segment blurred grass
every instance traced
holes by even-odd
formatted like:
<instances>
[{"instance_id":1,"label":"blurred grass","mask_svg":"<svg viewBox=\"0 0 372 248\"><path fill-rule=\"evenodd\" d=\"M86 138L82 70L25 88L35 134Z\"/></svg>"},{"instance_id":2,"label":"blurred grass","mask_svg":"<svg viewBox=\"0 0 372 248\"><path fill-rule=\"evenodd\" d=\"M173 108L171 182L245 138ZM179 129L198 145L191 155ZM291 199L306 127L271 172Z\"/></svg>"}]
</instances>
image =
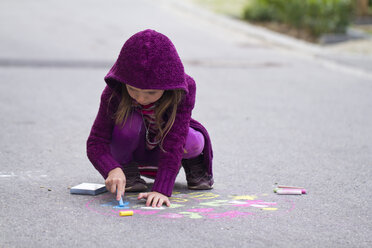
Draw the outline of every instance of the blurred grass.
<instances>
[{"instance_id":1,"label":"blurred grass","mask_svg":"<svg viewBox=\"0 0 372 248\"><path fill-rule=\"evenodd\" d=\"M314 38L317 38L324 34L335 33L345 33L347 28L351 22L354 6L352 0L254 0L253 4L249 6L245 9L245 19L256 22L276 22L285 24L296 29L308 31Z\"/></svg>"},{"instance_id":2,"label":"blurred grass","mask_svg":"<svg viewBox=\"0 0 372 248\"><path fill-rule=\"evenodd\" d=\"M235 18L252 22L257 25L298 38L317 43L317 39L324 33L340 33L344 32L351 21L348 16L346 8L352 7L344 4L348 1L355 1L353 0L266 0L183 0L191 2L209 10L215 12ZM281 11L283 20L278 20L272 17L277 16L280 11L276 8L274 3L270 8L257 8L257 2L265 2L276 3L287 7ZM247 9L256 8L254 13L258 14L259 18L247 18ZM305 12L301 7L306 1L313 4L306 7L310 13ZM370 26L362 28L364 32L371 33ZM260 18L265 17L265 12L268 16L268 20L260 20ZM372 11L371 5L368 12ZM338 1L341 5L335 5ZM272 14L270 10L274 11Z\"/></svg>"}]
</instances>

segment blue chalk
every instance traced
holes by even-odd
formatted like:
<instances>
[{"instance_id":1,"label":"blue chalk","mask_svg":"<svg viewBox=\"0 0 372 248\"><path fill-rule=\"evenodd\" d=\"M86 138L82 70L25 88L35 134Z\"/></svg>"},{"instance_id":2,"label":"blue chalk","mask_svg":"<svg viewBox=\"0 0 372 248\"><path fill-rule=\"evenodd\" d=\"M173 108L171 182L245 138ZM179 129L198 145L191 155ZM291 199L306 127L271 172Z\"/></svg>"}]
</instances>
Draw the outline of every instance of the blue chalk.
<instances>
[{"instance_id":1,"label":"blue chalk","mask_svg":"<svg viewBox=\"0 0 372 248\"><path fill-rule=\"evenodd\" d=\"M124 206L123 198L121 197L119 202L119 206L121 207L125 207Z\"/></svg>"},{"instance_id":2,"label":"blue chalk","mask_svg":"<svg viewBox=\"0 0 372 248\"><path fill-rule=\"evenodd\" d=\"M124 205L122 197L122 195L119 202L119 207L123 207ZM117 189L116 192L117 194Z\"/></svg>"}]
</instances>

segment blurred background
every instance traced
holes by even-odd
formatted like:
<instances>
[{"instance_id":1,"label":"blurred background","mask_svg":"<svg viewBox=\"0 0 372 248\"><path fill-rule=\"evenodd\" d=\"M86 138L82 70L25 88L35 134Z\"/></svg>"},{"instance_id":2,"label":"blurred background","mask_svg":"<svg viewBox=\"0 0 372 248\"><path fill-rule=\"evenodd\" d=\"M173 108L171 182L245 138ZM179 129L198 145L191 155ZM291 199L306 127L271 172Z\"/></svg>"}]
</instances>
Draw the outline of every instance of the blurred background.
<instances>
[{"instance_id":1,"label":"blurred background","mask_svg":"<svg viewBox=\"0 0 372 248\"><path fill-rule=\"evenodd\" d=\"M214 11L231 16L231 17L248 21L275 31L312 42L317 43L328 43L344 41L348 39L357 38L356 34L352 35L353 31L368 34L372 34L372 0L304 0L300 1L296 0L233 0L229 1L219 0L187 0Z\"/></svg>"}]
</instances>

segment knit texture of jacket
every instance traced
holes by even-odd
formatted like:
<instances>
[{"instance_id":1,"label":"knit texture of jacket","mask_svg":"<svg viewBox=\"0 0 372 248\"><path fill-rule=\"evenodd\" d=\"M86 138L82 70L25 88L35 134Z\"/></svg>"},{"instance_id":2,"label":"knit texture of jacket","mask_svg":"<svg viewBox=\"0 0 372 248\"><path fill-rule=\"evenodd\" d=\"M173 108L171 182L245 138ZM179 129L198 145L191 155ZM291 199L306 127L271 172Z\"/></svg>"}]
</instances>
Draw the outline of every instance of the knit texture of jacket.
<instances>
[{"instance_id":1,"label":"knit texture of jacket","mask_svg":"<svg viewBox=\"0 0 372 248\"><path fill-rule=\"evenodd\" d=\"M210 175L212 172L212 162L213 154L210 139L208 134L204 127L199 123L191 118L191 114L195 103L195 96L196 88L194 80L184 72L183 66L175 48L169 39L165 36L153 30L145 30L134 35L125 43L116 62L104 79L107 84L101 96L101 100L99 110L87 141L87 155L91 162L104 178L107 178L108 174L111 170L122 166L111 156L110 146L112 134L115 125L115 121L112 117L118 107L120 100L120 90L123 83L142 89L160 89L165 90L182 89L185 93L181 101L178 106L175 120L173 125L163 142L163 147L164 151L160 151L157 175L152 190L168 196L171 196L176 177L180 169L183 150L188 132L190 126L204 135L205 141L205 146L203 151L204 157L204 163ZM116 96L109 103L109 98L114 92Z\"/></svg>"}]
</instances>

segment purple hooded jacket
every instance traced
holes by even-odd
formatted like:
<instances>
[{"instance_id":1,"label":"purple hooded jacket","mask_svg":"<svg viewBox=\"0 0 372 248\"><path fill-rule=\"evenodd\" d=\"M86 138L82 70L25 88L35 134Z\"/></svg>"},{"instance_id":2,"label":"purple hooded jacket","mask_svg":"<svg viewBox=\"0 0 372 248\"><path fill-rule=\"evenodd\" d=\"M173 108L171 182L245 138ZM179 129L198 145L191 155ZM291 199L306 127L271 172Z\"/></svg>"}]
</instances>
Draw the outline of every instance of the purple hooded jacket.
<instances>
[{"instance_id":1,"label":"purple hooded jacket","mask_svg":"<svg viewBox=\"0 0 372 248\"><path fill-rule=\"evenodd\" d=\"M212 176L212 163L213 153L210 139L207 130L198 122L191 118L191 113L195 103L195 94L196 88L194 80L184 72L184 68L176 50L171 41L164 35L152 30L146 30L138 33L129 38L125 43L116 62L106 76L105 80L107 84L101 96L100 108L87 141L87 154L89 159L105 179L111 170L122 166L111 155L110 147L112 131L115 125L115 120L111 117L117 110L120 100L120 92L121 84L127 84L140 89L158 89L165 90L182 89L185 93L183 98L178 107L175 121L171 129L165 138L163 143L163 147L166 152L159 150L160 154L159 158L157 175L153 186L152 191L156 191L168 196L171 196L176 177L180 168L183 151L189 127L191 127L204 135L205 141L205 146L203 151L204 163L209 174ZM113 92L118 94L109 103L109 99Z\"/></svg>"}]
</instances>

